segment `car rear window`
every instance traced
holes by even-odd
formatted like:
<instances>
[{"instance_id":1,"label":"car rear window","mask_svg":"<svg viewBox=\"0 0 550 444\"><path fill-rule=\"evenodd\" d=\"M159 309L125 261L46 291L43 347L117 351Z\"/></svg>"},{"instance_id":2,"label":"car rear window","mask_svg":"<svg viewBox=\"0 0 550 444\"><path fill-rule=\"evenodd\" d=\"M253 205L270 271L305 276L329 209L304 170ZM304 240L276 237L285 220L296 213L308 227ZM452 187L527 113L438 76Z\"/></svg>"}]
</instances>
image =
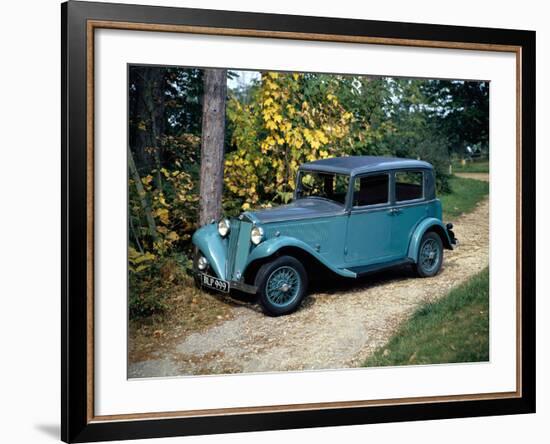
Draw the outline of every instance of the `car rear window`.
<instances>
[{"instance_id":1,"label":"car rear window","mask_svg":"<svg viewBox=\"0 0 550 444\"><path fill-rule=\"evenodd\" d=\"M376 175L372 175L356 178L354 183L353 206L358 207L372 205L383 204L389 202L389 174L378 174Z\"/></svg>"},{"instance_id":2,"label":"car rear window","mask_svg":"<svg viewBox=\"0 0 550 444\"><path fill-rule=\"evenodd\" d=\"M404 171L395 173L395 181L396 201L399 202L420 199L423 197L423 173L418 171Z\"/></svg>"}]
</instances>

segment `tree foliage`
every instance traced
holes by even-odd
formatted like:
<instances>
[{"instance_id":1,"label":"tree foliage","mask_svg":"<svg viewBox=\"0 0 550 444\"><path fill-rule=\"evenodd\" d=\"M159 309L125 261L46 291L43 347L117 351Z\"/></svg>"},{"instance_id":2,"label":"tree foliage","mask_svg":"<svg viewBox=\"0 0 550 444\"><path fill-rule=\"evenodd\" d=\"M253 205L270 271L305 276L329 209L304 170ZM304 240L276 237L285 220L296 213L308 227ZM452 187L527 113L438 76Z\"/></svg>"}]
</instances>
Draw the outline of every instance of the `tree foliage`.
<instances>
[{"instance_id":1,"label":"tree foliage","mask_svg":"<svg viewBox=\"0 0 550 444\"><path fill-rule=\"evenodd\" d=\"M471 82L447 80L432 80L422 84L422 90L425 95L427 102L432 104L432 109L430 113L430 118L447 137L449 151L462 155L466 146L478 146L488 153L489 139L489 82Z\"/></svg>"},{"instance_id":2,"label":"tree foliage","mask_svg":"<svg viewBox=\"0 0 550 444\"><path fill-rule=\"evenodd\" d=\"M348 154L343 148L342 140L349 135L351 114L345 110L335 94L336 82L323 82L316 79L311 80L304 74L282 74L269 72L264 74L250 104L242 103L235 97L231 98L228 105L228 116L233 128L231 140L234 150L227 155L225 166L225 182L229 195L227 207L236 201L245 210L254 206L288 202L294 190L297 168L301 163L318 159Z\"/></svg>"}]
</instances>

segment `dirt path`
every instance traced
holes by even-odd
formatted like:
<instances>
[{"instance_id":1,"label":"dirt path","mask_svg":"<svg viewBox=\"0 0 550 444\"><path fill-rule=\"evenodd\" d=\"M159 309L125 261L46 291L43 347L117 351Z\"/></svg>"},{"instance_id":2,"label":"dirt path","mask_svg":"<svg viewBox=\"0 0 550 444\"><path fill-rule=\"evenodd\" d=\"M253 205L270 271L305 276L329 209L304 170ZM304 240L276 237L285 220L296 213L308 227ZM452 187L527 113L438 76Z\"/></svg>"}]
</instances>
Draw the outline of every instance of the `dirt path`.
<instances>
[{"instance_id":1,"label":"dirt path","mask_svg":"<svg viewBox=\"0 0 550 444\"><path fill-rule=\"evenodd\" d=\"M479 173L471 172L473 173L465 172L459 172L454 174L457 176L463 178L474 179L489 182L489 173Z\"/></svg>"},{"instance_id":2,"label":"dirt path","mask_svg":"<svg viewBox=\"0 0 550 444\"><path fill-rule=\"evenodd\" d=\"M413 273L407 269L392 270L359 280L339 280L308 296L300 309L291 315L275 318L265 316L256 305L244 303L234 308L233 318L201 333L193 333L176 342L171 351L151 360L130 364L129 377L171 376L176 375L342 368L358 366L377 348L387 342L402 321L408 318L416 308L424 302L437 300L451 289L488 266L489 238L489 203L486 199L478 205L474 211L455 220L455 231L461 246L453 251L445 250L444 268L436 277L425 279L415 278Z\"/></svg>"}]
</instances>

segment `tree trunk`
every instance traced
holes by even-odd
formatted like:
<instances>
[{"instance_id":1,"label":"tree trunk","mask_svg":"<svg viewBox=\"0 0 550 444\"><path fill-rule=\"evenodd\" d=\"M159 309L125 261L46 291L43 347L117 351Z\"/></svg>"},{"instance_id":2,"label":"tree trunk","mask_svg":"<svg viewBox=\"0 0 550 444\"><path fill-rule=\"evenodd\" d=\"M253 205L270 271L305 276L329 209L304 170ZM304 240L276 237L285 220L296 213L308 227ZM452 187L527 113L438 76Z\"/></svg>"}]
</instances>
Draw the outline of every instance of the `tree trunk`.
<instances>
[{"instance_id":1,"label":"tree trunk","mask_svg":"<svg viewBox=\"0 0 550 444\"><path fill-rule=\"evenodd\" d=\"M133 113L132 117L135 130L131 132L130 143L132 149L137 171L149 171L154 168L155 164L154 157L149 148L153 145L151 136L150 113L146 106L146 86L149 81L149 77L146 70L152 68L133 67L130 72L131 78L133 82L134 89L133 93L134 97L134 105L132 109Z\"/></svg>"},{"instance_id":2,"label":"tree trunk","mask_svg":"<svg viewBox=\"0 0 550 444\"><path fill-rule=\"evenodd\" d=\"M147 200L146 192L145 191L135 164L133 156L129 146L128 146L127 150L128 160L128 164L131 176L134 180L141 205L146 217L148 228L153 241L157 240L158 236L154 219L151 208Z\"/></svg>"},{"instance_id":3,"label":"tree trunk","mask_svg":"<svg viewBox=\"0 0 550 444\"><path fill-rule=\"evenodd\" d=\"M148 116L148 120L150 125L150 143L149 147L152 151L156 173L155 177L157 188L163 191L161 167L162 148L161 143L160 136L162 132L161 124L164 113L164 99L162 87L163 85L163 75L161 69L157 67L151 67L144 70L145 78L145 85L143 97Z\"/></svg>"},{"instance_id":4,"label":"tree trunk","mask_svg":"<svg viewBox=\"0 0 550 444\"><path fill-rule=\"evenodd\" d=\"M218 219L222 213L222 202L223 180L225 123L225 109L227 72L223 69L206 69L204 73L204 87L203 102L201 148L200 194L199 213L199 223L202 227L213 219Z\"/></svg>"}]
</instances>

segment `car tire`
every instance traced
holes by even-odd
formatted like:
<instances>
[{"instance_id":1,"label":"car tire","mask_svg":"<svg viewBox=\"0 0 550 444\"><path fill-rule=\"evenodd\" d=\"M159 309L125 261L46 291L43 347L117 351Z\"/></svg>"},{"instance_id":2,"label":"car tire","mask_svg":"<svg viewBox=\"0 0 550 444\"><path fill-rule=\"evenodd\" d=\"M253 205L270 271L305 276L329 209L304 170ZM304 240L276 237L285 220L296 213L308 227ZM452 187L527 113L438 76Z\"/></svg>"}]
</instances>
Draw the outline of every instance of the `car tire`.
<instances>
[{"instance_id":1,"label":"car tire","mask_svg":"<svg viewBox=\"0 0 550 444\"><path fill-rule=\"evenodd\" d=\"M416 264L416 268L417 274L421 277L431 277L436 275L440 271L443 261L443 244L441 238L437 233L431 231L424 234L421 241Z\"/></svg>"},{"instance_id":2,"label":"car tire","mask_svg":"<svg viewBox=\"0 0 550 444\"><path fill-rule=\"evenodd\" d=\"M291 256L282 256L261 266L256 275L255 284L258 289L258 295L260 303L267 314L273 316L278 316L291 313L298 308L308 288L308 278L307 273L303 265L295 258Z\"/></svg>"}]
</instances>

